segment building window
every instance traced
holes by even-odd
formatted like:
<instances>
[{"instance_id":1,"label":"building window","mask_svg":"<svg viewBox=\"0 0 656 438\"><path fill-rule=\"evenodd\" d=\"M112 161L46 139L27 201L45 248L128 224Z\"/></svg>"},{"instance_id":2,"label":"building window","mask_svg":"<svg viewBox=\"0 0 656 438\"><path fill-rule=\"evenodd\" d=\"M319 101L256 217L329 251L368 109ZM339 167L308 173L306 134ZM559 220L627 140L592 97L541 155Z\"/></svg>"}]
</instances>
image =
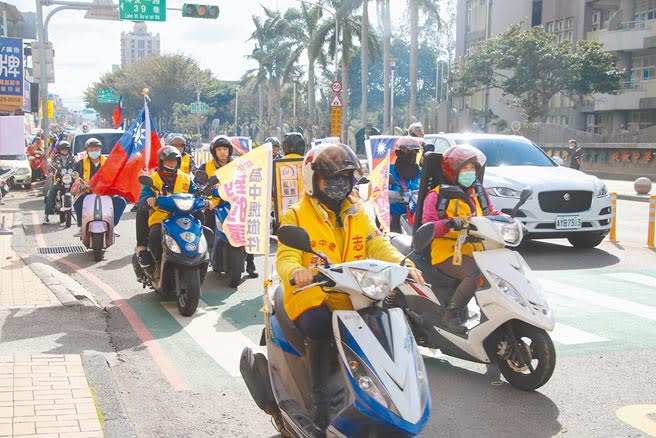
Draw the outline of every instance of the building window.
<instances>
[{"instance_id":1,"label":"building window","mask_svg":"<svg viewBox=\"0 0 656 438\"><path fill-rule=\"evenodd\" d=\"M532 27L538 26L541 25L542 21L542 0L533 0L532 5Z\"/></svg>"},{"instance_id":2,"label":"building window","mask_svg":"<svg viewBox=\"0 0 656 438\"><path fill-rule=\"evenodd\" d=\"M473 32L484 31L486 27L486 0L467 0L465 9L466 11L465 22L466 28L466 32Z\"/></svg>"},{"instance_id":3,"label":"building window","mask_svg":"<svg viewBox=\"0 0 656 438\"><path fill-rule=\"evenodd\" d=\"M554 22L548 22L546 25L546 31L549 33L553 33L554 29Z\"/></svg>"},{"instance_id":4,"label":"building window","mask_svg":"<svg viewBox=\"0 0 656 438\"><path fill-rule=\"evenodd\" d=\"M634 21L651 21L656 19L656 0L636 0Z\"/></svg>"},{"instance_id":5,"label":"building window","mask_svg":"<svg viewBox=\"0 0 656 438\"><path fill-rule=\"evenodd\" d=\"M574 42L575 17L566 17L568 18L561 19L554 22L550 22L546 24L546 31L554 34L557 42L567 41Z\"/></svg>"},{"instance_id":6,"label":"building window","mask_svg":"<svg viewBox=\"0 0 656 438\"><path fill-rule=\"evenodd\" d=\"M630 78L638 84L642 81L646 81L656 79L656 55L646 55L642 56L633 56Z\"/></svg>"}]
</instances>

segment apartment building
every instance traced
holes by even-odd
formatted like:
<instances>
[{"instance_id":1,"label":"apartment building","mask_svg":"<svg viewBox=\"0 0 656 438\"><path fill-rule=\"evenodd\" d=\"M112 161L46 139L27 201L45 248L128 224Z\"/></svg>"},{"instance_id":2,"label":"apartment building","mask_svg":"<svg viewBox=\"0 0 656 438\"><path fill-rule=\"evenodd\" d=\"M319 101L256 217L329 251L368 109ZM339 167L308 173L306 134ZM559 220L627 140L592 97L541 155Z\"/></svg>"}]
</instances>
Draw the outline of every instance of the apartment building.
<instances>
[{"instance_id":1,"label":"apartment building","mask_svg":"<svg viewBox=\"0 0 656 438\"><path fill-rule=\"evenodd\" d=\"M540 25L549 32L554 33L559 41L567 40L574 42L580 39L600 41L605 49L614 53L617 68L626 70L627 75L619 93L614 95L602 94L590 96L583 102L575 102L564 96L555 96L550 103L550 109L547 122L599 134L608 134L639 131L656 125L656 0L458 0L457 7L456 56L462 56L478 42L501 32L511 24L522 21L526 27ZM496 90L488 90L471 97L454 101L455 110L462 113L460 130L469 128L477 111L489 109L507 121L521 120L521 114L512 108L512 101L504 97Z\"/></svg>"},{"instance_id":2,"label":"apartment building","mask_svg":"<svg viewBox=\"0 0 656 438\"><path fill-rule=\"evenodd\" d=\"M134 27L132 32L121 32L121 66L130 65L143 58L160 54L160 38L159 34L154 35L147 31L147 26L145 22L135 22Z\"/></svg>"}]
</instances>

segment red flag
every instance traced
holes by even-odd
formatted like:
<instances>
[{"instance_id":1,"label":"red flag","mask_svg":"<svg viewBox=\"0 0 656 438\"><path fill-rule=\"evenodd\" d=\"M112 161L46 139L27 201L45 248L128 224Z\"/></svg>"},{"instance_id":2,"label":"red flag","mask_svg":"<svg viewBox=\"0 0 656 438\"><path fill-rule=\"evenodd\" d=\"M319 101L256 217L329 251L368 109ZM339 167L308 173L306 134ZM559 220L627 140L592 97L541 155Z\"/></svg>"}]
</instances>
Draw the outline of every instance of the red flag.
<instances>
[{"instance_id":1,"label":"red flag","mask_svg":"<svg viewBox=\"0 0 656 438\"><path fill-rule=\"evenodd\" d=\"M112 118L115 128L119 128L121 126L122 120L122 96L121 96L114 110L113 109Z\"/></svg>"},{"instance_id":2,"label":"red flag","mask_svg":"<svg viewBox=\"0 0 656 438\"><path fill-rule=\"evenodd\" d=\"M153 122L150 118L146 102L142 110L119 140L112 150L106 161L90 181L89 185L93 192L99 195L120 195L130 202L137 202L142 187L138 181L139 175L151 168L157 167L157 152L160 147L160 140Z\"/></svg>"}]
</instances>

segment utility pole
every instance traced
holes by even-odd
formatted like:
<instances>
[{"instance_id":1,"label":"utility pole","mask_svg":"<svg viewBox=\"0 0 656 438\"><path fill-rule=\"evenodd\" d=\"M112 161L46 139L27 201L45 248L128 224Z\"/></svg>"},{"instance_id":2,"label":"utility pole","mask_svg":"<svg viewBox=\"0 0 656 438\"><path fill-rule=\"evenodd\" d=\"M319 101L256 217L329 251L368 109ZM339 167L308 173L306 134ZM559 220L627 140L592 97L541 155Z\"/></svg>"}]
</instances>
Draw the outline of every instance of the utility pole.
<instances>
[{"instance_id":1,"label":"utility pole","mask_svg":"<svg viewBox=\"0 0 656 438\"><path fill-rule=\"evenodd\" d=\"M235 108L235 136L239 135L238 134L238 114L239 94L239 87L238 85L236 89Z\"/></svg>"},{"instance_id":2,"label":"utility pole","mask_svg":"<svg viewBox=\"0 0 656 438\"><path fill-rule=\"evenodd\" d=\"M202 144L201 127L201 115L200 110L197 114L197 128L198 140L199 144ZM197 98L196 102L197 104L197 108L200 109L200 84L197 89Z\"/></svg>"}]
</instances>

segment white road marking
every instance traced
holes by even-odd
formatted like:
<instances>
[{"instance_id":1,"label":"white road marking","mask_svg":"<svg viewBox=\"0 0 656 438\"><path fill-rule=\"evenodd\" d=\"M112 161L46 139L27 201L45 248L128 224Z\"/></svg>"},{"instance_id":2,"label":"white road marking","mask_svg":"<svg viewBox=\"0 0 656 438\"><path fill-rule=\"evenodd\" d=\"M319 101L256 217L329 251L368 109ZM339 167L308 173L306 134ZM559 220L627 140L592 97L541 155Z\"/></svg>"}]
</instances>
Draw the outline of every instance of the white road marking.
<instances>
[{"instance_id":1,"label":"white road marking","mask_svg":"<svg viewBox=\"0 0 656 438\"><path fill-rule=\"evenodd\" d=\"M572 345L608 341L609 339L600 336L560 323L556 323L555 328L550 334L551 338L556 342L566 345Z\"/></svg>"},{"instance_id":2,"label":"white road marking","mask_svg":"<svg viewBox=\"0 0 656 438\"><path fill-rule=\"evenodd\" d=\"M656 321L656 308L649 306L595 292L585 289L576 287L563 283L541 278L540 280L544 288L545 292L559 295L577 300L586 301L594 305L644 318L651 320Z\"/></svg>"},{"instance_id":3,"label":"white road marking","mask_svg":"<svg viewBox=\"0 0 656 438\"><path fill-rule=\"evenodd\" d=\"M652 287L656 287L656 277L653 277L645 275L632 273L610 273L608 274L602 274L605 276L621 280L644 285Z\"/></svg>"},{"instance_id":4,"label":"white road marking","mask_svg":"<svg viewBox=\"0 0 656 438\"><path fill-rule=\"evenodd\" d=\"M231 330L217 332L217 325L222 312L210 307L201 300L195 314L191 317L186 317L179 314L175 302L167 302L161 303L165 308L204 351L208 354L227 372L234 377L240 377L239 364L242 351L247 346L259 352L261 347L256 346L252 341L226 320L221 320L220 325Z\"/></svg>"}]
</instances>

